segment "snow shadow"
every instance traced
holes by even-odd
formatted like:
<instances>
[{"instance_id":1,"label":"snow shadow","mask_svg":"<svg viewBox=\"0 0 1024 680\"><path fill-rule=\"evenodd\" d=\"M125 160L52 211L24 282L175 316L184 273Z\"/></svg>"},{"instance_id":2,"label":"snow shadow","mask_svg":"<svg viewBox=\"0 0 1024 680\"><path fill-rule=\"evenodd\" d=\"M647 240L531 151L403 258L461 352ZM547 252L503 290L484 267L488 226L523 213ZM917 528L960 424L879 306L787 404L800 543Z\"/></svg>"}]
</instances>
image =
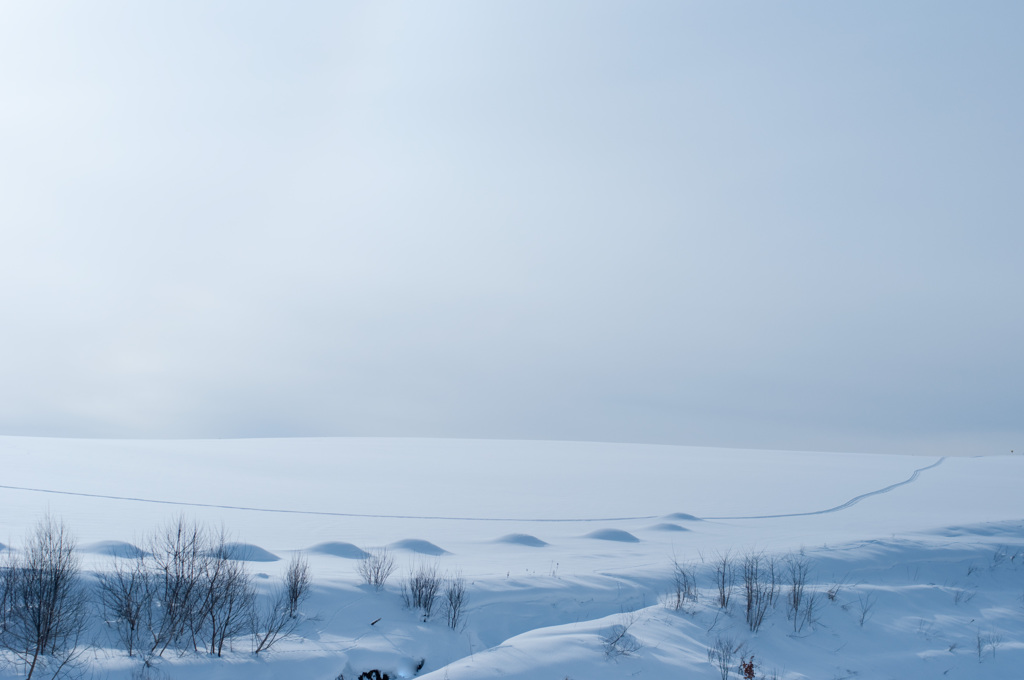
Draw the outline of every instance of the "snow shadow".
<instances>
[{"instance_id":1,"label":"snow shadow","mask_svg":"<svg viewBox=\"0 0 1024 680\"><path fill-rule=\"evenodd\" d=\"M609 541L637 543L641 540L627 531L615 529L600 529L585 535L585 538Z\"/></svg>"}]
</instances>

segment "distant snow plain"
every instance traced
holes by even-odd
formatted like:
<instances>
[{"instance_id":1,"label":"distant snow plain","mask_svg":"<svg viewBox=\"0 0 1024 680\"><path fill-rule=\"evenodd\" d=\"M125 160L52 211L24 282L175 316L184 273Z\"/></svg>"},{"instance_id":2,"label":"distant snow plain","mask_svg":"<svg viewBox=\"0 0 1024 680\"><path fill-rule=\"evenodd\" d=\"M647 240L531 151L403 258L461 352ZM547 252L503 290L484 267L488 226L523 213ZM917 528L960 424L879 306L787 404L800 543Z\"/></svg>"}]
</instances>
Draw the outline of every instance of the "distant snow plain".
<instances>
[{"instance_id":1,"label":"distant snow plain","mask_svg":"<svg viewBox=\"0 0 1024 680\"><path fill-rule=\"evenodd\" d=\"M360 438L217 440L89 440L0 437L0 542L16 551L42 516L60 517L74 532L87 578L110 568L113 554L129 554L154 531L181 516L227 532L261 588L279 582L291 555L300 550L310 561L314 587L296 634L257 658L241 636L221 659L200 653L169 654L148 671L152 677L354 680L369 669L428 680L684 678L721 678L723 671L707 653L723 640L742 646L727 672L738 679L740 657L753 655L757 678L1013 678L1024 666L1024 456L942 457L773 451L569 442ZM809 589L819 597L814 620L798 629L787 612L785 586L756 633L746 625L740 577L728 609L717 606L712 564L727 553L738 565L746 555L805 558L810 567ZM439 616L426 621L402 605L400 584L418 564L465 576L469 598L463 625L452 631ZM116 680L140 677L139 661L120 650L97 612L81 667L88 676ZM356 570L364 551L386 546L398 557L398 569L381 593L363 584ZM677 611L671 604L673 561L691 566L697 576L698 600ZM617 651L608 642L626 628L630 644ZM11 666L0 677L20 677Z\"/></svg>"}]
</instances>

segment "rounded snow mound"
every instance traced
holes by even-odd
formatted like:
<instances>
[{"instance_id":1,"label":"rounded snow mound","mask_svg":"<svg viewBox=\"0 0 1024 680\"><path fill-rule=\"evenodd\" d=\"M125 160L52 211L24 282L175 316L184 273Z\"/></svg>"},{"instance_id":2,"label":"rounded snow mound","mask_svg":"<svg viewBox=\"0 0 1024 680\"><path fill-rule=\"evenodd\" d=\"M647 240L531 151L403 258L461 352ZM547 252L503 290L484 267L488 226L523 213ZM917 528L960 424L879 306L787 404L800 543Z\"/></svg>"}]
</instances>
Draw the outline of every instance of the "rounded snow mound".
<instances>
[{"instance_id":1,"label":"rounded snow mound","mask_svg":"<svg viewBox=\"0 0 1024 680\"><path fill-rule=\"evenodd\" d=\"M532 535L520 533L513 533L498 538L495 542L510 544L533 547L544 547L550 544Z\"/></svg>"},{"instance_id":2,"label":"rounded snow mound","mask_svg":"<svg viewBox=\"0 0 1024 680\"><path fill-rule=\"evenodd\" d=\"M690 514L679 512L665 515L664 519L670 520L695 521L701 521L700 518Z\"/></svg>"},{"instance_id":3,"label":"rounded snow mound","mask_svg":"<svg viewBox=\"0 0 1024 680\"><path fill-rule=\"evenodd\" d=\"M132 543L120 541L101 541L83 546L79 549L82 552L122 558L135 558L149 554Z\"/></svg>"},{"instance_id":4,"label":"rounded snow mound","mask_svg":"<svg viewBox=\"0 0 1024 680\"><path fill-rule=\"evenodd\" d=\"M586 538L610 541L637 543L641 541L637 537L627 531L615 529L600 529L585 535Z\"/></svg>"},{"instance_id":5,"label":"rounded snow mound","mask_svg":"<svg viewBox=\"0 0 1024 680\"><path fill-rule=\"evenodd\" d=\"M227 559L238 561L265 562L271 562L281 560L278 556L258 546L252 544L232 542L224 544L223 549Z\"/></svg>"},{"instance_id":6,"label":"rounded snow mound","mask_svg":"<svg viewBox=\"0 0 1024 680\"><path fill-rule=\"evenodd\" d=\"M685 532L690 531L690 530L677 524L671 523L659 523L648 528L651 530L662 531Z\"/></svg>"},{"instance_id":7,"label":"rounded snow mound","mask_svg":"<svg viewBox=\"0 0 1024 680\"><path fill-rule=\"evenodd\" d=\"M389 547L394 549L405 550L421 554L436 556L450 554L449 552L428 541L419 539L404 539L391 544Z\"/></svg>"},{"instance_id":8,"label":"rounded snow mound","mask_svg":"<svg viewBox=\"0 0 1024 680\"><path fill-rule=\"evenodd\" d=\"M349 559L355 559L360 560L370 556L367 552L358 547L353 544L345 542L325 542L312 546L307 552L327 555Z\"/></svg>"}]
</instances>

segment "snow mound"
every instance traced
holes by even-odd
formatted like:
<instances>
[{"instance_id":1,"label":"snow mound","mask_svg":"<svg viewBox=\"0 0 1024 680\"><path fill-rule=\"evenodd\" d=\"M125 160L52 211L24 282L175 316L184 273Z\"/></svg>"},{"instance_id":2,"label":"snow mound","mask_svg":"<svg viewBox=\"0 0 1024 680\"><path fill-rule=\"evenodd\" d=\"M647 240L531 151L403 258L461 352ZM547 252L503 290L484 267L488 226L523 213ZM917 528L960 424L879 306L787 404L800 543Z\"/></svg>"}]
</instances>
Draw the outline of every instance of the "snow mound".
<instances>
[{"instance_id":1,"label":"snow mound","mask_svg":"<svg viewBox=\"0 0 1024 680\"><path fill-rule=\"evenodd\" d=\"M651 530L662 531L685 532L690 531L690 530L677 524L671 523L659 523L648 528Z\"/></svg>"},{"instance_id":2,"label":"snow mound","mask_svg":"<svg viewBox=\"0 0 1024 680\"><path fill-rule=\"evenodd\" d=\"M223 546L228 559L238 561L265 562L271 562L280 560L280 558L272 553L258 546L252 544L232 542L234 543L227 543Z\"/></svg>"},{"instance_id":3,"label":"snow mound","mask_svg":"<svg viewBox=\"0 0 1024 680\"><path fill-rule=\"evenodd\" d=\"M548 543L532 535L519 533L512 533L495 540L495 542L510 544L533 547L546 547Z\"/></svg>"},{"instance_id":4,"label":"snow mound","mask_svg":"<svg viewBox=\"0 0 1024 680\"><path fill-rule=\"evenodd\" d=\"M405 539L391 544L389 547L400 550L405 550L421 554L436 556L450 554L449 552L428 541L419 539Z\"/></svg>"},{"instance_id":5,"label":"snow mound","mask_svg":"<svg viewBox=\"0 0 1024 680\"><path fill-rule=\"evenodd\" d=\"M87 553L96 554L122 558L134 558L149 554L131 543L120 541L101 541L83 546L78 550Z\"/></svg>"},{"instance_id":6,"label":"snow mound","mask_svg":"<svg viewBox=\"0 0 1024 680\"><path fill-rule=\"evenodd\" d=\"M627 531L615 529L600 529L585 535L586 538L610 541L637 543L641 540Z\"/></svg>"},{"instance_id":7,"label":"snow mound","mask_svg":"<svg viewBox=\"0 0 1024 680\"><path fill-rule=\"evenodd\" d=\"M355 559L360 560L370 556L367 552L358 547L353 544L345 542L325 542L314 545L307 552L328 555L349 559Z\"/></svg>"},{"instance_id":8,"label":"snow mound","mask_svg":"<svg viewBox=\"0 0 1024 680\"><path fill-rule=\"evenodd\" d=\"M664 519L670 520L695 521L701 521L700 518L690 514L685 513L677 512L665 516Z\"/></svg>"}]
</instances>

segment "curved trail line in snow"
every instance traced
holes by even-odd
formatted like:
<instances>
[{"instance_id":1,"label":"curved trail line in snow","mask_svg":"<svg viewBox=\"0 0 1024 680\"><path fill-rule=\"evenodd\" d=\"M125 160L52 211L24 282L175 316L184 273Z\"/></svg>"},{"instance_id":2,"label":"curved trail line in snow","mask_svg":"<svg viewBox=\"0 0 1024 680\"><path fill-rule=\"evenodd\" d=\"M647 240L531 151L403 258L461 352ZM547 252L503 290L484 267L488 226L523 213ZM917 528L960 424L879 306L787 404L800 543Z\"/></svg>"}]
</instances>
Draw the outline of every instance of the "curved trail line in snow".
<instances>
[{"instance_id":1,"label":"curved trail line in snow","mask_svg":"<svg viewBox=\"0 0 1024 680\"><path fill-rule=\"evenodd\" d=\"M569 523L574 522L610 522L657 519L660 515L612 517L602 518L494 518L471 517L374 514L282 509L151 499L37 488L0 484L0 489L4 489L80 497L136 502L185 507L211 508L270 513L355 518L400 519L497 522ZM796 513L749 516L706 517L699 519L714 520L768 519L819 515L836 512L848 508L866 498L886 493L915 481L921 472L936 467L946 460L942 457L934 463L914 471L910 478L878 490L860 495L840 505L824 510Z\"/></svg>"},{"instance_id":2,"label":"curved trail line in snow","mask_svg":"<svg viewBox=\"0 0 1024 680\"><path fill-rule=\"evenodd\" d=\"M81 497L146 503L177 506L235 510L273 513L355 518L402 519L466 521L503 522L607 522L656 519L660 515L598 518L492 518L445 516L397 515L335 512L268 508L176 501L87 493L7 485L0 484L0 489L5 489Z\"/></svg>"},{"instance_id":3,"label":"curved trail line in snow","mask_svg":"<svg viewBox=\"0 0 1024 680\"><path fill-rule=\"evenodd\" d=\"M915 470L908 479L877 490L865 493L855 497L840 505L823 510L806 512L769 515L745 516L711 517L701 518L709 520L735 520L768 519L822 515L837 512L848 508L867 498L887 493L899 487L910 484L917 480L921 472L937 467L945 461L947 457L940 457L937 461L927 466Z\"/></svg>"}]
</instances>

